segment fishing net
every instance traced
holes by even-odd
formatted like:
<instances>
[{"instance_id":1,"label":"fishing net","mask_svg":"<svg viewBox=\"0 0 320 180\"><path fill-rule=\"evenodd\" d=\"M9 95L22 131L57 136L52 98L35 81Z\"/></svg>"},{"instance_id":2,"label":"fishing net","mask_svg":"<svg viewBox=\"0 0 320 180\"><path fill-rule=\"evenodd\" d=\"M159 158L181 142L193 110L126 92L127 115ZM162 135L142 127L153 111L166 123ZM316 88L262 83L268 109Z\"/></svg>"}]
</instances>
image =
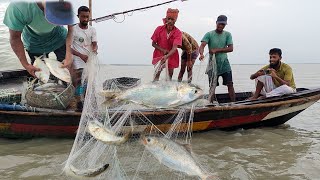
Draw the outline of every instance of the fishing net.
<instances>
[{"instance_id":1,"label":"fishing net","mask_svg":"<svg viewBox=\"0 0 320 180\"><path fill-rule=\"evenodd\" d=\"M10 104L11 103L19 103L21 101L22 97L22 93L16 89L12 88L8 89L0 89L0 103Z\"/></svg>"},{"instance_id":2,"label":"fishing net","mask_svg":"<svg viewBox=\"0 0 320 180\"><path fill-rule=\"evenodd\" d=\"M138 103L131 101L121 101L116 98L132 89L137 88L149 82L151 78L144 80L143 74L135 73L135 76L128 76L128 72L114 71L108 66L104 67L100 66L97 56L91 53L86 67L83 72L83 83L87 83L87 88L84 106L76 137L70 154L65 164L64 171L69 177L99 179L190 179L211 177L212 170L208 169L204 162L199 161L199 156L191 151L189 147L192 143L192 134L195 122L193 120L195 110L203 107L194 101L177 106L165 108L157 108L146 106L142 103ZM162 79L155 85L160 89L171 82L162 80ZM148 100L152 102L153 94L148 94ZM152 74L152 70L148 74ZM163 96L163 100L167 97Z\"/></svg>"}]
</instances>

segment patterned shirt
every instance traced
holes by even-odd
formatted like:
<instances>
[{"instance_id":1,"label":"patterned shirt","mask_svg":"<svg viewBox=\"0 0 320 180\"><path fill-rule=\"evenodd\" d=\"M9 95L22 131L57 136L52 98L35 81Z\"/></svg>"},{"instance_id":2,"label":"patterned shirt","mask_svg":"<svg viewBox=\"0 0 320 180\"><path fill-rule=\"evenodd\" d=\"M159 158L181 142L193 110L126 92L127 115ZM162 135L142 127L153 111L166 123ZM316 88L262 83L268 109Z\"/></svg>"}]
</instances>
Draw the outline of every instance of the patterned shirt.
<instances>
[{"instance_id":1,"label":"patterned shirt","mask_svg":"<svg viewBox=\"0 0 320 180\"><path fill-rule=\"evenodd\" d=\"M193 52L198 50L199 48L199 46L197 42L192 36L185 32L182 32L182 44L181 48L182 50L188 52L186 53L191 54Z\"/></svg>"}]
</instances>

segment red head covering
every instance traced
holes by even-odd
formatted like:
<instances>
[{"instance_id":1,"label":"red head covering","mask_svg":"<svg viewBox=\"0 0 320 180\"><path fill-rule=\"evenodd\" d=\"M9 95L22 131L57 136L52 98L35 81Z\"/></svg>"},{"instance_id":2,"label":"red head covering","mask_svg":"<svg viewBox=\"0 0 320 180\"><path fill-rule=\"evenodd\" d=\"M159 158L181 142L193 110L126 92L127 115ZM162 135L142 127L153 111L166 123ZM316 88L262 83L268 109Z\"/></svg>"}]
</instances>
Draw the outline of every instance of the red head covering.
<instances>
[{"instance_id":1,"label":"red head covering","mask_svg":"<svg viewBox=\"0 0 320 180\"><path fill-rule=\"evenodd\" d=\"M170 18L169 17L174 19L177 20L179 11L178 9L174 9L168 8L166 15L166 18Z\"/></svg>"}]
</instances>

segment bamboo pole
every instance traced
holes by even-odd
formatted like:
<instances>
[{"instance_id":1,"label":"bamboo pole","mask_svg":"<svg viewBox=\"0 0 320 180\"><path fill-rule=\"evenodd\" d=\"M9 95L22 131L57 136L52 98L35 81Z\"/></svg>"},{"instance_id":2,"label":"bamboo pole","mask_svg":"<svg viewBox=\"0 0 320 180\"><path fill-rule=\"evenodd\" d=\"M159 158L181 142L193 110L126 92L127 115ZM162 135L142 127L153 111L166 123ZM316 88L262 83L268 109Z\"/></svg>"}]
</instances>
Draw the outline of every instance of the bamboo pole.
<instances>
[{"instance_id":1,"label":"bamboo pole","mask_svg":"<svg viewBox=\"0 0 320 180\"><path fill-rule=\"evenodd\" d=\"M90 14L90 19L92 19L92 0L89 0L89 4ZM89 25L92 26L92 21L91 22L90 20Z\"/></svg>"}]
</instances>

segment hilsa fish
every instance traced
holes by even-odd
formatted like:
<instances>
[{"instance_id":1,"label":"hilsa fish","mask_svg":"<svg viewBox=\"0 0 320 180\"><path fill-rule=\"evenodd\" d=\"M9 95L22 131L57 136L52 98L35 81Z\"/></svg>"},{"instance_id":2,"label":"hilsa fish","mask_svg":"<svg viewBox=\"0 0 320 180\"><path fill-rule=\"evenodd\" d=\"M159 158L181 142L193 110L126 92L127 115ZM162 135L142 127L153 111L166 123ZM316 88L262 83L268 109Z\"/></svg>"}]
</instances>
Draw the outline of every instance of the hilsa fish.
<instances>
[{"instance_id":1,"label":"hilsa fish","mask_svg":"<svg viewBox=\"0 0 320 180\"><path fill-rule=\"evenodd\" d=\"M48 57L50 58L44 58L45 63L49 69L52 74L56 77L65 82L70 83L71 81L71 76L69 70L66 68L61 68L62 64L63 63L59 62L56 58Z\"/></svg>"},{"instance_id":2,"label":"hilsa fish","mask_svg":"<svg viewBox=\"0 0 320 180\"><path fill-rule=\"evenodd\" d=\"M41 60L42 56L38 57L35 57L35 60L33 65L37 68L41 69L39 70L41 71L36 71L35 74L36 76L41 82L46 83L49 81L50 73L49 69L45 63Z\"/></svg>"},{"instance_id":3,"label":"hilsa fish","mask_svg":"<svg viewBox=\"0 0 320 180\"><path fill-rule=\"evenodd\" d=\"M45 83L47 84L43 84L38 86L34 88L34 91L41 91L56 92L61 92L65 90L66 88L65 86L60 84L54 83Z\"/></svg>"},{"instance_id":4,"label":"hilsa fish","mask_svg":"<svg viewBox=\"0 0 320 180\"><path fill-rule=\"evenodd\" d=\"M66 174L71 175L69 176L82 177L94 177L100 174L106 170L109 166L109 164L105 164L100 167L93 169L80 170L76 168L72 165L70 164L65 170Z\"/></svg>"},{"instance_id":5,"label":"hilsa fish","mask_svg":"<svg viewBox=\"0 0 320 180\"><path fill-rule=\"evenodd\" d=\"M143 84L127 90L123 92L117 92L113 93L109 91L105 91L101 93L105 96L107 101L114 102L129 102L141 105L152 108L170 108L177 107L182 105L187 104L196 100L203 96L203 90L197 86L186 83L180 82L167 81L165 82L155 82Z\"/></svg>"},{"instance_id":6,"label":"hilsa fish","mask_svg":"<svg viewBox=\"0 0 320 180\"><path fill-rule=\"evenodd\" d=\"M217 179L217 177L211 174L204 172L201 168L196 162L192 156L190 148L177 143L167 138L162 137L148 136L142 136L142 143L146 148L159 162L168 167L174 170L185 173L190 176L196 176L202 180L209 180Z\"/></svg>"},{"instance_id":7,"label":"hilsa fish","mask_svg":"<svg viewBox=\"0 0 320 180\"><path fill-rule=\"evenodd\" d=\"M123 136L119 136L117 135L112 131L95 122L91 121L89 121L88 124L88 132L96 139L106 144L117 145L124 143L130 138L131 134L131 132L129 132Z\"/></svg>"}]
</instances>

